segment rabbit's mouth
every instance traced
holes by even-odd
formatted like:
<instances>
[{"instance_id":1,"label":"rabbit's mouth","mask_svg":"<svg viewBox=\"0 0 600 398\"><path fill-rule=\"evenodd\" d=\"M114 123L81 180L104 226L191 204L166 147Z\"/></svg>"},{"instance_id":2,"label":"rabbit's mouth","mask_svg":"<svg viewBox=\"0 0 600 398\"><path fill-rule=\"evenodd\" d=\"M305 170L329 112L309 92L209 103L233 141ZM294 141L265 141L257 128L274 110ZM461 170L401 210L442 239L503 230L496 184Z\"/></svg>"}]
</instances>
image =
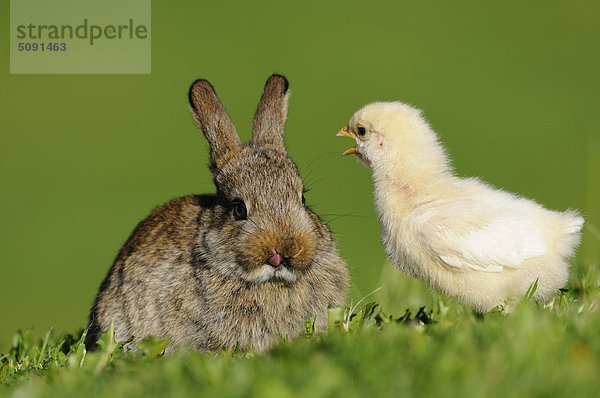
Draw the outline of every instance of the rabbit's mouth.
<instances>
[{"instance_id":1,"label":"rabbit's mouth","mask_svg":"<svg viewBox=\"0 0 600 398\"><path fill-rule=\"evenodd\" d=\"M280 264L274 267L271 263L267 263L263 265L258 267L251 272L249 276L252 281L258 283L262 283L272 281L282 281L292 283L296 281L297 277L295 273L289 269L288 265Z\"/></svg>"},{"instance_id":2,"label":"rabbit's mouth","mask_svg":"<svg viewBox=\"0 0 600 398\"><path fill-rule=\"evenodd\" d=\"M287 266L283 265L281 265L273 269L272 274L272 278L275 279L279 279L284 280L290 282L295 282L297 278L295 274L291 271L289 270Z\"/></svg>"}]
</instances>

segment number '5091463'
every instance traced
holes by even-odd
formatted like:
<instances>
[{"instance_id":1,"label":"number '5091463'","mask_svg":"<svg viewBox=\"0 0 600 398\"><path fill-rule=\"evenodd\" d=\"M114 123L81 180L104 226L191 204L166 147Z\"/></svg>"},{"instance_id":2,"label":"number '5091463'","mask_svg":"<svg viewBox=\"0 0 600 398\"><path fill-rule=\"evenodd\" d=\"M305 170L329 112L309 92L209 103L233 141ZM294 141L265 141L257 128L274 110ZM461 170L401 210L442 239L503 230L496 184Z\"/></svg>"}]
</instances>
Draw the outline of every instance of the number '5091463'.
<instances>
[{"instance_id":1,"label":"number '5091463'","mask_svg":"<svg viewBox=\"0 0 600 398\"><path fill-rule=\"evenodd\" d=\"M66 51L66 43L60 43L56 42L54 43L50 42L46 43L26 43L20 42L22 43L18 43L18 48L17 46L18 51Z\"/></svg>"}]
</instances>

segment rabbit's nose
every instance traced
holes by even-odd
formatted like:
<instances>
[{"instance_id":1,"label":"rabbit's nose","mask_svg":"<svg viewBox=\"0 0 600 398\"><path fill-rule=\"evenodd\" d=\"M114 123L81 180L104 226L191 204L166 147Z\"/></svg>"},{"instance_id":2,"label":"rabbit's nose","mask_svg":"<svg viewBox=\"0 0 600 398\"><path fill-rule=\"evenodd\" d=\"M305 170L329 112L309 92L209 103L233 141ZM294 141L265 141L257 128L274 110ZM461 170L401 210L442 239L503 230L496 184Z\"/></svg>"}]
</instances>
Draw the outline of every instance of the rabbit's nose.
<instances>
[{"instance_id":1,"label":"rabbit's nose","mask_svg":"<svg viewBox=\"0 0 600 398\"><path fill-rule=\"evenodd\" d=\"M281 254L277 253L275 253L268 261L269 263L275 267L279 266L282 262L284 258Z\"/></svg>"}]
</instances>

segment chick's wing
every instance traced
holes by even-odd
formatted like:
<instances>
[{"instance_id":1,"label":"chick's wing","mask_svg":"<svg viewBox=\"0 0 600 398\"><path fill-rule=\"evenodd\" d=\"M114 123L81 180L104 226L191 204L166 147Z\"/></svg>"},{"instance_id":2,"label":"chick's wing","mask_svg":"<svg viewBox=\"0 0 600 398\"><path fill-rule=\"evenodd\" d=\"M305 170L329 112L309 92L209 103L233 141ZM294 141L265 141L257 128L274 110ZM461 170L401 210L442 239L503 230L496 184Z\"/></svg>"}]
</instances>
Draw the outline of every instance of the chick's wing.
<instances>
[{"instance_id":1,"label":"chick's wing","mask_svg":"<svg viewBox=\"0 0 600 398\"><path fill-rule=\"evenodd\" d=\"M417 239L434 256L450 267L488 272L501 272L504 267L518 268L526 259L542 255L547 252L541 228L536 225L529 208L511 195L507 195L435 201L414 211L413 230Z\"/></svg>"}]
</instances>

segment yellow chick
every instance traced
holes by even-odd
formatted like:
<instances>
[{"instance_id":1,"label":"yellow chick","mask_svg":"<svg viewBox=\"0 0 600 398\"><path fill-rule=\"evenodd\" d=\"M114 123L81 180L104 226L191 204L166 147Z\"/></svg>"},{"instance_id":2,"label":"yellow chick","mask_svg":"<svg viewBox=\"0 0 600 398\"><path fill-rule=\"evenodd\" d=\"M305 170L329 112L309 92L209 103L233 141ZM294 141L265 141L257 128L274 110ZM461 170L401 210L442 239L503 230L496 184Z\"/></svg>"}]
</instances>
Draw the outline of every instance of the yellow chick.
<instances>
[{"instance_id":1,"label":"yellow chick","mask_svg":"<svg viewBox=\"0 0 600 398\"><path fill-rule=\"evenodd\" d=\"M537 300L546 300L564 286L568 278L569 260L580 241L580 232L585 220L574 210L559 212L546 209L534 201L494 188L476 178L460 178L454 175L446 153L437 136L422 116L420 110L399 102L377 102L365 106L354 114L347 125L337 135L353 138L357 145L344 152L344 155L353 154L371 168L374 181L375 201L382 229L382 242L392 263L407 274L427 283L433 288L466 304L481 312L486 312L497 306L504 306L508 299L521 297L537 279L537 289L532 297Z\"/></svg>"}]
</instances>

